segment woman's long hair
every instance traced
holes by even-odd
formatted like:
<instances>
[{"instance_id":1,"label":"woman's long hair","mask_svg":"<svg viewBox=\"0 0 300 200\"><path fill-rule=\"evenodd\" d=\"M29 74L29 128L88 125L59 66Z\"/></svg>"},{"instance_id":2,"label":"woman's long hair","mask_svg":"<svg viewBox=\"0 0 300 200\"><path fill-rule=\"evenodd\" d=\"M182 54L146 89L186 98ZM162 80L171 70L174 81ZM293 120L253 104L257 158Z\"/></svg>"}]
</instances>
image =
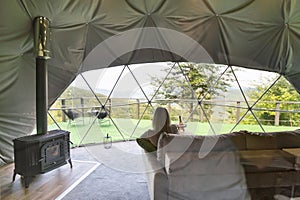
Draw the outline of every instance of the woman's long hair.
<instances>
[{"instance_id":1,"label":"woman's long hair","mask_svg":"<svg viewBox=\"0 0 300 200\"><path fill-rule=\"evenodd\" d=\"M153 129L155 133L159 133L164 132L170 133L171 132L170 123L170 117L168 112L166 108L160 107L158 107L155 111L152 122Z\"/></svg>"}]
</instances>

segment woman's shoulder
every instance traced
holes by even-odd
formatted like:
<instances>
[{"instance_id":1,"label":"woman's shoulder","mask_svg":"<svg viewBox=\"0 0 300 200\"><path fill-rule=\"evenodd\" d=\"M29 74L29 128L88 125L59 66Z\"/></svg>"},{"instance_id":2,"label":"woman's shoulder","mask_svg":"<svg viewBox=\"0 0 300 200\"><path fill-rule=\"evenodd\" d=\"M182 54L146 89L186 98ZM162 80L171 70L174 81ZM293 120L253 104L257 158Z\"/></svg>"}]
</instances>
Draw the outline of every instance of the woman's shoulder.
<instances>
[{"instance_id":1,"label":"woman's shoulder","mask_svg":"<svg viewBox=\"0 0 300 200\"><path fill-rule=\"evenodd\" d=\"M154 131L150 129L148 129L148 130L144 132L141 136L141 138L148 138L154 135Z\"/></svg>"}]
</instances>

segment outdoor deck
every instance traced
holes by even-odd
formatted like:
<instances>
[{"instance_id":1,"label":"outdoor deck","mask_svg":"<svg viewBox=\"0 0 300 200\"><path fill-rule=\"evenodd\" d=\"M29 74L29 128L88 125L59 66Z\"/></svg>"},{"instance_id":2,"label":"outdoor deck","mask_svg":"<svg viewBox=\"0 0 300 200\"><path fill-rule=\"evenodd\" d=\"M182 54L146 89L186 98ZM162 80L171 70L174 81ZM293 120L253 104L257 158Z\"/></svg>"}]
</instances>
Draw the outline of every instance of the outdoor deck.
<instances>
[{"instance_id":1,"label":"outdoor deck","mask_svg":"<svg viewBox=\"0 0 300 200\"><path fill-rule=\"evenodd\" d=\"M87 117L85 118L80 118L76 119L73 123L69 124L68 122L59 122L58 124L61 129L65 130L70 131L70 140L74 143L73 147L84 145L96 144L103 143L103 139L107 133L112 137L113 141L118 141L129 140L133 140L138 137L143 133L150 128L152 128L152 124L151 120L143 120L139 121L135 119L113 118L113 122L109 123L99 124L98 121L91 118ZM191 134L200 135L206 135L213 134L210 126L208 122L188 122L186 130ZM236 124L216 123L211 123L214 129L217 134L225 133L229 133ZM299 129L299 127L287 126L278 126L264 125L263 127L266 132L279 131L283 131ZM233 131L247 130L254 132L264 132L259 125L251 125L239 124ZM57 124L51 124L48 128L49 130L58 129ZM177 121L173 121L174 124L178 123ZM138 122L138 126L136 126Z\"/></svg>"}]
</instances>

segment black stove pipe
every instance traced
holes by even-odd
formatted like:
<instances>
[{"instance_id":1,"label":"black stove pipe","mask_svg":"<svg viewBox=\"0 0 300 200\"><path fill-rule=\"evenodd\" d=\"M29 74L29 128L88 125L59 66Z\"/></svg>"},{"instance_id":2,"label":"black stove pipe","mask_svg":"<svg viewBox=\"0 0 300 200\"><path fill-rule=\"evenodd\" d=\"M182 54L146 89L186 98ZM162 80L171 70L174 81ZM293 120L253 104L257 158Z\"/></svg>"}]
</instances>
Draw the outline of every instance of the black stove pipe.
<instances>
[{"instance_id":1,"label":"black stove pipe","mask_svg":"<svg viewBox=\"0 0 300 200\"><path fill-rule=\"evenodd\" d=\"M37 17L34 21L34 39L36 62L36 122L37 134L46 134L48 126L47 122L48 102L48 79L47 60L50 59L48 47L49 41L49 37L50 33L49 28L50 21L45 17Z\"/></svg>"}]
</instances>

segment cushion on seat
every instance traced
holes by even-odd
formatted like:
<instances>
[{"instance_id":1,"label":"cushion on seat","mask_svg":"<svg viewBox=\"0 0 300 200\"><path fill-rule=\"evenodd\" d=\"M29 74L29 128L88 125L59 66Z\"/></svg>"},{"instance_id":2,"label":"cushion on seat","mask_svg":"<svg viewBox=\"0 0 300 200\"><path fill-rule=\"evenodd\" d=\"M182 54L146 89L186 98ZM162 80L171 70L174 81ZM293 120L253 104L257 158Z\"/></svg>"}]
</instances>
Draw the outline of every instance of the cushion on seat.
<instances>
[{"instance_id":1,"label":"cushion on seat","mask_svg":"<svg viewBox=\"0 0 300 200\"><path fill-rule=\"evenodd\" d=\"M283 148L299 148L300 146L300 129L292 131L279 132L275 132L271 133L276 139L276 143L278 148L282 149Z\"/></svg>"},{"instance_id":2,"label":"cushion on seat","mask_svg":"<svg viewBox=\"0 0 300 200\"><path fill-rule=\"evenodd\" d=\"M268 150L277 149L276 138L272 135L265 135L252 133L246 136L246 142L247 150L263 150L261 149Z\"/></svg>"},{"instance_id":3,"label":"cushion on seat","mask_svg":"<svg viewBox=\"0 0 300 200\"><path fill-rule=\"evenodd\" d=\"M299 148L300 146L300 130L298 129L296 130L291 131L271 132L254 132L246 135L246 137L247 149L252 150L265 149L272 149L293 148Z\"/></svg>"},{"instance_id":4,"label":"cushion on seat","mask_svg":"<svg viewBox=\"0 0 300 200\"><path fill-rule=\"evenodd\" d=\"M164 166L165 162L164 157L167 152L194 152L225 151L233 151L237 150L235 144L231 141L230 136L225 134L223 135L206 136L194 135L183 135L171 134L163 133L160 137L158 143L157 154L157 158Z\"/></svg>"},{"instance_id":5,"label":"cushion on seat","mask_svg":"<svg viewBox=\"0 0 300 200\"><path fill-rule=\"evenodd\" d=\"M137 138L136 140L140 147L141 146L145 151L149 152L153 152L157 150L157 148L150 142L151 141L145 138Z\"/></svg>"},{"instance_id":6,"label":"cushion on seat","mask_svg":"<svg viewBox=\"0 0 300 200\"><path fill-rule=\"evenodd\" d=\"M240 131L238 132L234 132L226 134L224 134L225 136L230 137L230 139L235 146L238 150L246 150L247 147L246 142L246 138L247 134L250 134L250 132L246 131Z\"/></svg>"}]
</instances>

